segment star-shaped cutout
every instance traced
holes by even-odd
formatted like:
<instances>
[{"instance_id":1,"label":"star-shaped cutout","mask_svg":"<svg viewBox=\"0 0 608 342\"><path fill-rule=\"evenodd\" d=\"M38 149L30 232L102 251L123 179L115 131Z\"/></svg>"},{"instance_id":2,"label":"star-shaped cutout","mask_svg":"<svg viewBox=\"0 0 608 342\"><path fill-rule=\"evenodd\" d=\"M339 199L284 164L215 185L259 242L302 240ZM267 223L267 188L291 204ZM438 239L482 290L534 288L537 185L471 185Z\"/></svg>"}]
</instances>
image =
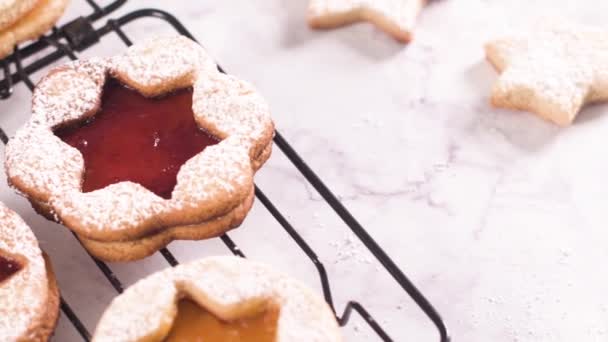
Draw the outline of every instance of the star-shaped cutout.
<instances>
[{"instance_id":1,"label":"star-shaped cutout","mask_svg":"<svg viewBox=\"0 0 608 342\"><path fill-rule=\"evenodd\" d=\"M537 28L525 34L495 40L488 43L485 48L487 58L501 74L492 92L491 101L495 106L530 111L561 126L569 125L585 104L608 100L608 31L596 29L576 27L571 25L559 25L543 23Z\"/></svg>"},{"instance_id":2,"label":"star-shaped cutout","mask_svg":"<svg viewBox=\"0 0 608 342\"><path fill-rule=\"evenodd\" d=\"M396 39L403 42L409 42L412 37L412 33L416 18L421 9L427 0L311 0L309 5L308 18L309 25L313 28L319 28L324 29L337 27L363 21L367 21L372 23L391 35Z\"/></svg>"},{"instance_id":3,"label":"star-shaped cutout","mask_svg":"<svg viewBox=\"0 0 608 342\"><path fill-rule=\"evenodd\" d=\"M271 155L274 127L267 104L253 86L235 77L221 73L203 48L188 38L181 36L163 36L132 45L124 54L111 57L80 60L56 67L40 80L34 89L30 119L13 136L4 151L8 182L27 196L39 213L64 225L76 233L91 254L106 261L123 261L139 259L149 255L175 239L199 240L215 236L238 226L244 219L252 205L254 196L253 175Z\"/></svg>"},{"instance_id":4,"label":"star-shaped cutout","mask_svg":"<svg viewBox=\"0 0 608 342\"><path fill-rule=\"evenodd\" d=\"M177 182L177 175L182 165L209 146L217 144L219 140L197 127L192 110L192 89L183 89L159 98L146 98L136 91L121 84L112 78L106 82L103 92L101 109L95 116L84 123L67 126L55 131L56 135L69 145L79 150L85 162L85 170L81 189L85 192L97 190L118 182L131 181L139 184L163 198L170 199Z\"/></svg>"}]
</instances>

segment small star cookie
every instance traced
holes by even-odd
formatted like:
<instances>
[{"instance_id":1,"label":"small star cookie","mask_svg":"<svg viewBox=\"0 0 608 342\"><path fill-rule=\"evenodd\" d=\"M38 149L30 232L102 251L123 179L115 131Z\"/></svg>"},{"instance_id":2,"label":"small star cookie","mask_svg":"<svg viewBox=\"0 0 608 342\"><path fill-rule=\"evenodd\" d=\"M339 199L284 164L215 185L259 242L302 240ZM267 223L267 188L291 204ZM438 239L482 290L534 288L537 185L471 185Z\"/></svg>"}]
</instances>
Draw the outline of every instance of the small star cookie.
<instances>
[{"instance_id":1,"label":"small star cookie","mask_svg":"<svg viewBox=\"0 0 608 342\"><path fill-rule=\"evenodd\" d=\"M501 74L492 91L491 100L492 104L499 107L530 111L561 126L566 126L572 123L577 114L585 104L608 100L608 31L562 25L543 25L532 31L521 35L498 39L485 44L486 58Z\"/></svg>"},{"instance_id":2,"label":"small star cookie","mask_svg":"<svg viewBox=\"0 0 608 342\"><path fill-rule=\"evenodd\" d=\"M308 12L308 21L310 28L327 29L346 25L361 21L367 21L372 23L391 35L396 39L402 42L409 42L412 37L412 33L416 17L427 0L311 0Z\"/></svg>"}]
</instances>

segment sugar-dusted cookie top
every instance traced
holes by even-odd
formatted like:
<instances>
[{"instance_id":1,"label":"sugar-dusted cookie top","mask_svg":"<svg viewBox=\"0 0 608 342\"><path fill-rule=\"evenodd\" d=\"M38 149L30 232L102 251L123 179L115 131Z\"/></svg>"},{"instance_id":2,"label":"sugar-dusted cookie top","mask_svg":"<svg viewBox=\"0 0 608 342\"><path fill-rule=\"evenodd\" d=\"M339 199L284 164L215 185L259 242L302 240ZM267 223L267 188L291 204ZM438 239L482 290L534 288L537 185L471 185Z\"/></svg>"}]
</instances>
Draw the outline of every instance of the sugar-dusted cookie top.
<instances>
[{"instance_id":1,"label":"sugar-dusted cookie top","mask_svg":"<svg viewBox=\"0 0 608 342\"><path fill-rule=\"evenodd\" d=\"M278 318L276 322L276 342L338 342L342 340L336 320L331 310L322 298L298 282L263 265L235 257L210 257L161 271L139 281L130 287L122 294L114 299L103 315L94 333L93 340L97 342L114 341L164 341L178 318L177 302L181 299L186 298L194 302L213 315L225 322L235 321L241 318L254 316L272 307L278 309ZM199 340L207 340L202 335Z\"/></svg>"},{"instance_id":2,"label":"sugar-dusted cookie top","mask_svg":"<svg viewBox=\"0 0 608 342\"><path fill-rule=\"evenodd\" d=\"M501 74L492 92L491 100L494 105L501 107L531 111L546 119L563 126L570 124L584 105L588 103L608 100L608 31L578 26L544 22L530 31L490 41L485 48L487 58Z\"/></svg>"},{"instance_id":3,"label":"sugar-dusted cookie top","mask_svg":"<svg viewBox=\"0 0 608 342\"><path fill-rule=\"evenodd\" d=\"M403 42L409 42L412 37L412 33L417 15L426 2L426 0L310 0L308 15L308 21L310 26L314 28L331 28L349 24L361 21L367 21L372 23L391 35L396 39Z\"/></svg>"},{"instance_id":4,"label":"sugar-dusted cookie top","mask_svg":"<svg viewBox=\"0 0 608 342\"><path fill-rule=\"evenodd\" d=\"M270 155L274 127L267 104L258 92L248 83L231 76L220 73L210 57L201 46L183 36L171 36L151 39L132 46L124 54L109 58L94 58L73 62L54 68L37 84L32 101L32 116L7 144L5 164L9 182L37 206L84 238L107 242L128 241L150 236L174 227L199 225L226 215L245 202L253 191L253 174ZM112 80L122 84L121 88L139 93L141 97L171 96L172 92L188 88L189 119L196 130L203 130L218 138L218 143L198 151L180 165L170 165L178 170L173 177L176 183L167 197L162 197L134 181L121 180L92 191L84 190L85 168L84 149L78 149L58 136L58 130L76 125L76 130L90 124L104 111L102 100L104 85ZM119 131L112 130L97 146L105 148L115 136L126 137L123 149L129 147L131 135L125 134L127 127L121 125ZM181 151L179 147L163 146L164 137L158 136L160 148L156 139L146 140L146 146L159 149L155 153ZM102 172L112 172L116 168L127 166L128 161L115 162L110 153ZM81 143L87 146L92 140L83 139ZM137 115L137 108L130 111Z\"/></svg>"}]
</instances>

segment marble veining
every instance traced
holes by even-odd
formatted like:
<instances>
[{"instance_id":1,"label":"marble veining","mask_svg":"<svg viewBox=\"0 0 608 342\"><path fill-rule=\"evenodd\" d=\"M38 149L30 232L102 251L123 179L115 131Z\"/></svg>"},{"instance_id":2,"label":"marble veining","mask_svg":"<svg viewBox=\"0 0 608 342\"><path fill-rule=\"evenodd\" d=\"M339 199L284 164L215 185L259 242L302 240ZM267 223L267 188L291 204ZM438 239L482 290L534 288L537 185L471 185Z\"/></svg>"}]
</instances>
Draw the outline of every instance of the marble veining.
<instances>
[{"instance_id":1,"label":"marble veining","mask_svg":"<svg viewBox=\"0 0 608 342\"><path fill-rule=\"evenodd\" d=\"M116 16L141 6L165 9L176 15L228 71L254 83L270 103L278 128L443 315L455 341L608 341L608 278L601 269L608 260L605 208L608 204L608 160L602 150L608 130L608 105L594 105L583 110L571 128L561 129L528 113L492 108L487 98L498 75L484 59L483 43L498 34L533 22L542 16L557 15L575 21L607 28L608 1L528 0L432 0L419 17L414 42L403 46L370 25L360 24L333 31L310 31L305 24L307 0L207 1L130 1ZM278 149L256 178L260 187L308 241L326 265L339 312L348 299L359 299L396 341L437 341L434 328ZM1 183L0 200L19 212L30 225L53 260L63 295L91 331L115 292L68 231L37 216L26 202ZM270 263L321 291L316 270L261 204L257 203L241 228L230 234L250 258ZM31 94L20 84L12 100L0 102L0 124L11 136L26 119ZM229 252L218 240L202 242L175 242L168 247L180 261ZM158 254L140 262L110 265L120 279L127 285L167 264ZM158 20L150 19L129 25L125 31L136 40L154 34L172 33L170 27ZM348 341L374 341L374 334L355 316L344 332ZM84 56L117 54L125 48L115 37L103 37L102 44L84 52ZM55 340L78 341L77 333L62 316ZM66 17L72 17L88 8L84 1L74 0Z\"/></svg>"}]
</instances>

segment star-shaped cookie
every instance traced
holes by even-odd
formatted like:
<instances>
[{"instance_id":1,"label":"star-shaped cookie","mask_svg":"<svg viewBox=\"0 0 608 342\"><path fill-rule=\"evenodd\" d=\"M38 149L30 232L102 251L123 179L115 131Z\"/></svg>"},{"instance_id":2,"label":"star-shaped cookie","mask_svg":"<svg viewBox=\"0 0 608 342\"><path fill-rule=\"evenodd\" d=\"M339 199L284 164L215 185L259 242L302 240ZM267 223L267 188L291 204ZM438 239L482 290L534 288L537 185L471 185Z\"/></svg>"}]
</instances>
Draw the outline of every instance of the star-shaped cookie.
<instances>
[{"instance_id":1,"label":"star-shaped cookie","mask_svg":"<svg viewBox=\"0 0 608 342\"><path fill-rule=\"evenodd\" d=\"M367 21L372 23L391 35L396 39L402 42L409 42L412 37L412 33L416 17L427 0L310 0L308 15L308 23L313 28L327 29L350 24L361 21Z\"/></svg>"},{"instance_id":2,"label":"star-shaped cookie","mask_svg":"<svg viewBox=\"0 0 608 342\"><path fill-rule=\"evenodd\" d=\"M570 125L584 104L608 100L608 31L561 24L557 25L543 23L531 31L520 35L495 40L486 44L486 57L501 74L492 91L491 101L494 106L530 111L561 126Z\"/></svg>"}]
</instances>

